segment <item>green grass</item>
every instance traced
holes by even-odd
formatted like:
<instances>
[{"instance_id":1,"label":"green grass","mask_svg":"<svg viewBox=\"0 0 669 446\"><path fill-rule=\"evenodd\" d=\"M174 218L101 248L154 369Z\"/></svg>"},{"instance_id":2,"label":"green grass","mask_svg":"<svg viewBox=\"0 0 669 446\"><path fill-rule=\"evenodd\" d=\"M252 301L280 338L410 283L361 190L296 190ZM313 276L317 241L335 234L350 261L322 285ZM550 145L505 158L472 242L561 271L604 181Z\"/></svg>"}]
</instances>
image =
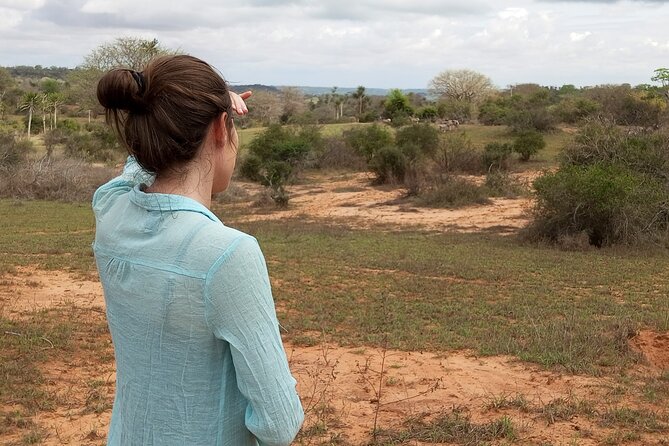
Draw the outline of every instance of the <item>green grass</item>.
<instances>
[{"instance_id":1,"label":"green grass","mask_svg":"<svg viewBox=\"0 0 669 446\"><path fill-rule=\"evenodd\" d=\"M669 255L666 251L614 249L568 252L541 246L523 245L512 237L489 234L449 234L352 230L288 221L236 225L223 207L219 209L223 221L258 236L268 261L271 277L279 280L273 290L287 338L298 340L314 332L324 332L328 338L349 346L381 345L386 337L393 349L445 351L470 348L484 355L511 354L528 361L573 372L599 373L611 367L624 367L639 360L626 341L640 327L669 330ZM93 218L88 205L41 202L16 203L5 199L0 204L0 271L11 271L14 266L32 264L51 269L68 269L84 273L95 272L90 244L93 239Z\"/></svg>"},{"instance_id":2,"label":"green grass","mask_svg":"<svg viewBox=\"0 0 669 446\"><path fill-rule=\"evenodd\" d=\"M406 429L397 431L393 430L386 430L380 431L376 439L372 444L383 445L407 444L411 440L427 443L452 444L471 446L485 444L490 444L491 441L503 439L510 442L517 438L517 429L510 418L505 416L497 420L486 423L473 423L469 416L454 410L450 413L443 414L428 422L418 419L405 421Z\"/></svg>"}]
</instances>

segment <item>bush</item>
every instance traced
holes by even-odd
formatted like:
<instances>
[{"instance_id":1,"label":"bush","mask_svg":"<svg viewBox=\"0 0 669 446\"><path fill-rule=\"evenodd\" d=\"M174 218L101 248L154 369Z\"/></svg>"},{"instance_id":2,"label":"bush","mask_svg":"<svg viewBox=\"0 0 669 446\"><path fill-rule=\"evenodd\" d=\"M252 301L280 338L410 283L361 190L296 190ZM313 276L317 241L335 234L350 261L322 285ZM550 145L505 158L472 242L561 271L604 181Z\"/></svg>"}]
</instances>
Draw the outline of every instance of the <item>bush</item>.
<instances>
[{"instance_id":1,"label":"bush","mask_svg":"<svg viewBox=\"0 0 669 446\"><path fill-rule=\"evenodd\" d=\"M494 197L499 197L514 198L523 195L527 195L529 191L527 186L519 182L513 178L506 172L494 170L487 173L486 176L484 186L488 192L488 195Z\"/></svg>"},{"instance_id":2,"label":"bush","mask_svg":"<svg viewBox=\"0 0 669 446\"><path fill-rule=\"evenodd\" d=\"M376 176L376 180L378 184L393 183L403 183L407 167L407 159L404 153L397 146L387 146L376 151L373 157L369 162L369 168Z\"/></svg>"},{"instance_id":3,"label":"bush","mask_svg":"<svg viewBox=\"0 0 669 446\"><path fill-rule=\"evenodd\" d=\"M13 134L8 132L0 133L0 168L4 168L14 166L26 160L27 156L30 152L34 151L34 147L32 141L28 139L18 138Z\"/></svg>"},{"instance_id":4,"label":"bush","mask_svg":"<svg viewBox=\"0 0 669 446\"><path fill-rule=\"evenodd\" d=\"M586 233L591 244L598 246L620 243L628 243L650 239L667 241L667 230L669 226L669 191L667 187L667 173L669 166L669 135L656 132L638 135L625 135L611 120L588 120L563 153L559 170L538 179L535 183L537 198L534 221L527 230L532 238L556 241Z\"/></svg>"},{"instance_id":5,"label":"bush","mask_svg":"<svg viewBox=\"0 0 669 446\"><path fill-rule=\"evenodd\" d=\"M272 125L257 136L249 145L248 155L241 161L240 172L247 178L257 181L271 189L271 195L277 205L286 205L289 198L284 186L295 177L297 170L311 152L319 152L322 142L319 128L314 126L305 126L297 130L279 125Z\"/></svg>"},{"instance_id":6,"label":"bush","mask_svg":"<svg viewBox=\"0 0 669 446\"><path fill-rule=\"evenodd\" d=\"M478 121L484 125L502 125L506 123L506 117L509 112L509 106L502 100L487 99L479 108Z\"/></svg>"},{"instance_id":7,"label":"bush","mask_svg":"<svg viewBox=\"0 0 669 446\"><path fill-rule=\"evenodd\" d=\"M490 171L494 169L500 170L504 170L508 169L510 156L513 151L512 145L505 143L492 142L494 143L489 143L484 147L483 158L483 164L486 171Z\"/></svg>"},{"instance_id":8,"label":"bush","mask_svg":"<svg viewBox=\"0 0 669 446\"><path fill-rule=\"evenodd\" d=\"M393 144L393 135L385 128L375 123L370 126L358 127L348 130L343 133L344 140L356 151L368 161L372 158L375 153L382 148Z\"/></svg>"},{"instance_id":9,"label":"bush","mask_svg":"<svg viewBox=\"0 0 669 446\"><path fill-rule=\"evenodd\" d=\"M314 167L325 169L345 169L357 171L363 171L367 167L367 163L365 159L339 136L324 138L323 149L318 155L314 163Z\"/></svg>"},{"instance_id":10,"label":"bush","mask_svg":"<svg viewBox=\"0 0 669 446\"><path fill-rule=\"evenodd\" d=\"M521 161L529 161L530 157L546 147L546 142L541 134L535 131L528 131L520 134L516 137L513 143L513 151L519 154Z\"/></svg>"},{"instance_id":11,"label":"bush","mask_svg":"<svg viewBox=\"0 0 669 446\"><path fill-rule=\"evenodd\" d=\"M669 196L662 182L645 174L635 172L625 167L608 164L592 164L583 166L565 166L556 172L547 174L537 179L534 184L538 199L535 210L535 219L530 228L530 232L536 236L554 241L565 235L571 235L583 232L587 233L591 244L598 246L608 245L620 242L631 242L657 231L665 231L669 222Z\"/></svg>"},{"instance_id":12,"label":"bush","mask_svg":"<svg viewBox=\"0 0 669 446\"><path fill-rule=\"evenodd\" d=\"M413 145L417 148L417 156L430 155L435 153L439 145L439 131L432 125L426 123L422 124L412 124L397 131L395 138L396 143L398 147Z\"/></svg>"},{"instance_id":13,"label":"bush","mask_svg":"<svg viewBox=\"0 0 669 446\"><path fill-rule=\"evenodd\" d=\"M472 113L472 105L469 101L449 99L438 103L437 110L438 116L443 119L453 119L457 120L461 123L466 123L471 119Z\"/></svg>"},{"instance_id":14,"label":"bush","mask_svg":"<svg viewBox=\"0 0 669 446\"><path fill-rule=\"evenodd\" d=\"M484 188L462 178L447 176L441 181L422 191L421 195L416 199L418 204L429 207L448 208L455 208L475 204L486 204L490 202Z\"/></svg>"},{"instance_id":15,"label":"bush","mask_svg":"<svg viewBox=\"0 0 669 446\"><path fill-rule=\"evenodd\" d=\"M69 158L76 158L91 162L115 163L121 161L126 154L125 148L119 142L115 134L108 125L96 123L85 124L83 131L63 131L59 128L60 135L59 143L63 144L65 155Z\"/></svg>"},{"instance_id":16,"label":"bush","mask_svg":"<svg viewBox=\"0 0 669 446\"><path fill-rule=\"evenodd\" d=\"M481 151L475 149L465 132L450 132L441 138L439 145L432 157L436 165L439 176L451 172L456 172L474 174L480 174L483 170L483 160Z\"/></svg>"},{"instance_id":17,"label":"bush","mask_svg":"<svg viewBox=\"0 0 669 446\"><path fill-rule=\"evenodd\" d=\"M94 167L84 161L70 159L58 160L43 158L35 161L23 162L11 169L0 169L0 197L6 198L55 200L85 202L90 202L95 189L116 175L112 169L101 167Z\"/></svg>"}]
</instances>

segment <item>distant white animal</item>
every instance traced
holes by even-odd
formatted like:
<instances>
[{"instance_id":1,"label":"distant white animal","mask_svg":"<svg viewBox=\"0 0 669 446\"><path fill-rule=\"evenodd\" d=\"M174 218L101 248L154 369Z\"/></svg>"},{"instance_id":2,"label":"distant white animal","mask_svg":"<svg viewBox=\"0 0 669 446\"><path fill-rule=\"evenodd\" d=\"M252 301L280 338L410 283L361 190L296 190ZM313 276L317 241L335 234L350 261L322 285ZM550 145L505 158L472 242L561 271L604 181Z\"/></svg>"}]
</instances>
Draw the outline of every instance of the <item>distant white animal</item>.
<instances>
[{"instance_id":1,"label":"distant white animal","mask_svg":"<svg viewBox=\"0 0 669 446\"><path fill-rule=\"evenodd\" d=\"M449 120L440 121L436 124L440 130L444 132L453 130L458 128L460 124L458 120L453 119Z\"/></svg>"}]
</instances>

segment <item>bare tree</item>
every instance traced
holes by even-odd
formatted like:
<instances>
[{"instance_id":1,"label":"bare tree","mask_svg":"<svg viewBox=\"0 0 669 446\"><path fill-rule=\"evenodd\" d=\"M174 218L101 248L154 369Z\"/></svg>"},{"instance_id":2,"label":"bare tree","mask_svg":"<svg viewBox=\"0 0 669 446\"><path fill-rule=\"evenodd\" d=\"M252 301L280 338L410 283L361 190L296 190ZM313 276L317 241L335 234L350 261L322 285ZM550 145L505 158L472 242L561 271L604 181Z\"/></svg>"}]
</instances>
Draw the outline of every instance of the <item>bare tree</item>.
<instances>
[{"instance_id":1,"label":"bare tree","mask_svg":"<svg viewBox=\"0 0 669 446\"><path fill-rule=\"evenodd\" d=\"M470 103L477 103L493 92L495 89L490 78L480 73L466 69L460 70L447 70L439 74L431 80L429 87L432 93L444 98L466 101Z\"/></svg>"},{"instance_id":2,"label":"bare tree","mask_svg":"<svg viewBox=\"0 0 669 446\"><path fill-rule=\"evenodd\" d=\"M283 108L278 94L276 93L264 90L256 90L248 101L250 116L260 120L263 124L268 125L277 122L283 111Z\"/></svg>"},{"instance_id":3,"label":"bare tree","mask_svg":"<svg viewBox=\"0 0 669 446\"><path fill-rule=\"evenodd\" d=\"M120 37L112 42L103 44L96 48L84 58L83 68L105 71L115 68L126 68L136 70L142 70L148 62L157 56L167 54L172 54L176 53L161 46L157 39L150 40L134 37Z\"/></svg>"}]
</instances>

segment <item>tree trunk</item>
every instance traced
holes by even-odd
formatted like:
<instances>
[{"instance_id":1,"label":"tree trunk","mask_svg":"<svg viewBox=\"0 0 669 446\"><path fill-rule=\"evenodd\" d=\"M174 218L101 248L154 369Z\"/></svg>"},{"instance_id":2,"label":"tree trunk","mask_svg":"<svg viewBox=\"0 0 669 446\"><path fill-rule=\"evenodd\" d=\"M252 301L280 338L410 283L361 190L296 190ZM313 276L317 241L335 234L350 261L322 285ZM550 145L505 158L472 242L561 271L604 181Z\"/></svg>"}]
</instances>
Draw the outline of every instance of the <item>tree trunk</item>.
<instances>
[{"instance_id":1,"label":"tree trunk","mask_svg":"<svg viewBox=\"0 0 669 446\"><path fill-rule=\"evenodd\" d=\"M54 107L54 114L53 119L54 129L57 129L57 107Z\"/></svg>"},{"instance_id":2,"label":"tree trunk","mask_svg":"<svg viewBox=\"0 0 669 446\"><path fill-rule=\"evenodd\" d=\"M28 138L32 137L31 136L31 132L32 114L32 109L30 109L29 112L28 132Z\"/></svg>"},{"instance_id":3,"label":"tree trunk","mask_svg":"<svg viewBox=\"0 0 669 446\"><path fill-rule=\"evenodd\" d=\"M42 116L43 124L43 131L45 134L47 130L46 125L46 113L43 113L43 118Z\"/></svg>"}]
</instances>

